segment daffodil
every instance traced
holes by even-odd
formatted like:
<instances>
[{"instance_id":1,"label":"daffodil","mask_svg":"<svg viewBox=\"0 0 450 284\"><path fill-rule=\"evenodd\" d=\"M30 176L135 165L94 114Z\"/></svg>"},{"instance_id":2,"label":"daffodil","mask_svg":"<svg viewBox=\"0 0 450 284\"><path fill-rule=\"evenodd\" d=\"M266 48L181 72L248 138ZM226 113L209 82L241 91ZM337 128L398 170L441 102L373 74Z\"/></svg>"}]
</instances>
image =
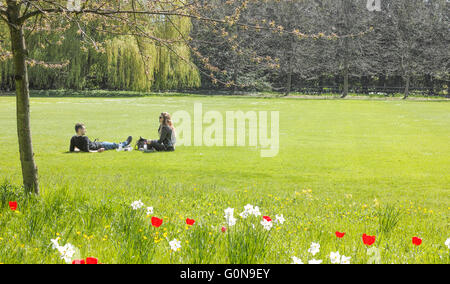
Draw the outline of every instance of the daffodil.
<instances>
[{"instance_id":1,"label":"daffodil","mask_svg":"<svg viewBox=\"0 0 450 284\"><path fill-rule=\"evenodd\" d=\"M450 238L448 238L445 243L445 244L450 250Z\"/></svg>"},{"instance_id":2,"label":"daffodil","mask_svg":"<svg viewBox=\"0 0 450 284\"><path fill-rule=\"evenodd\" d=\"M311 246L308 250L308 252L312 254L313 256L317 254L318 252L319 254L320 249L320 245L321 244L317 243L312 242Z\"/></svg>"},{"instance_id":3,"label":"daffodil","mask_svg":"<svg viewBox=\"0 0 450 284\"><path fill-rule=\"evenodd\" d=\"M285 221L285 219L283 215L282 214L280 215L276 215L276 218L275 223L283 224Z\"/></svg>"},{"instance_id":4,"label":"daffodil","mask_svg":"<svg viewBox=\"0 0 450 284\"><path fill-rule=\"evenodd\" d=\"M143 207L144 205L141 200L137 200L139 201L134 201L131 205L131 207L134 209L132 210L137 210Z\"/></svg>"},{"instance_id":5,"label":"daffodil","mask_svg":"<svg viewBox=\"0 0 450 284\"><path fill-rule=\"evenodd\" d=\"M176 239L175 239L171 241L170 240L169 244L171 248L171 250L176 252L177 251L180 249L181 249L181 242Z\"/></svg>"},{"instance_id":6,"label":"daffodil","mask_svg":"<svg viewBox=\"0 0 450 284\"><path fill-rule=\"evenodd\" d=\"M341 260L341 256L340 256L339 252L331 252L329 258L330 256L331 263L334 264L340 264Z\"/></svg>"},{"instance_id":7,"label":"daffodil","mask_svg":"<svg viewBox=\"0 0 450 284\"><path fill-rule=\"evenodd\" d=\"M265 219L264 218L261 222L261 224L264 228L264 229L269 231L272 227L273 225L272 221L269 221Z\"/></svg>"},{"instance_id":8,"label":"daffodil","mask_svg":"<svg viewBox=\"0 0 450 284\"><path fill-rule=\"evenodd\" d=\"M350 264L351 257L347 257L343 255L342 255L340 264Z\"/></svg>"}]
</instances>

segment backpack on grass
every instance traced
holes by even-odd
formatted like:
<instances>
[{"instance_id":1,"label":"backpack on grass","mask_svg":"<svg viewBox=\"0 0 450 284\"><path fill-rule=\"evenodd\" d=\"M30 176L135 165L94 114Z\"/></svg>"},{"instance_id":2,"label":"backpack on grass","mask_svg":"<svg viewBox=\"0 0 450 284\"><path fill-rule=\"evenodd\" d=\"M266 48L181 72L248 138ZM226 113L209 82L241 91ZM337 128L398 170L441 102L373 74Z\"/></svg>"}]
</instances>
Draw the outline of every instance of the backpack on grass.
<instances>
[{"instance_id":1,"label":"backpack on grass","mask_svg":"<svg viewBox=\"0 0 450 284\"><path fill-rule=\"evenodd\" d=\"M143 151L144 149L144 145L148 143L147 142L148 140L144 138L140 137L140 139L136 142L135 149L136 150Z\"/></svg>"}]
</instances>

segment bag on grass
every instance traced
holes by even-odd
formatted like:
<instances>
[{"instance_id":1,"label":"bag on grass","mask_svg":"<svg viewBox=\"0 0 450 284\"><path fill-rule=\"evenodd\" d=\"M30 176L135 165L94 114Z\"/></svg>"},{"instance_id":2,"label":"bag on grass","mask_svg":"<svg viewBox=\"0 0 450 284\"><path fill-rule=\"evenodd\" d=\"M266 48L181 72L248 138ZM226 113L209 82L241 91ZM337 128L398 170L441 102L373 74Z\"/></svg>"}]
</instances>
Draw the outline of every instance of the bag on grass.
<instances>
[{"instance_id":1,"label":"bag on grass","mask_svg":"<svg viewBox=\"0 0 450 284\"><path fill-rule=\"evenodd\" d=\"M140 139L136 142L135 149L135 150L144 151L145 149L144 147L147 143L147 139L140 137Z\"/></svg>"}]
</instances>

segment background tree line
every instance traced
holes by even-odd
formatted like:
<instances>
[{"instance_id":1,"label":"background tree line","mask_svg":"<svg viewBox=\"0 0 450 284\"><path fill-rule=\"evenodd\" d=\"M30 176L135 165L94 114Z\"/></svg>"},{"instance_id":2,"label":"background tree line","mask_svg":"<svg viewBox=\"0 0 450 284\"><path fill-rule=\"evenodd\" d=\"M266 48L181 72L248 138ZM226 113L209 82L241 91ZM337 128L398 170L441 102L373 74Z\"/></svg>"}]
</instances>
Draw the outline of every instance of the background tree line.
<instances>
[{"instance_id":1,"label":"background tree line","mask_svg":"<svg viewBox=\"0 0 450 284\"><path fill-rule=\"evenodd\" d=\"M276 31L263 29L257 31L237 25L205 25L200 21L187 18L154 18L149 24L161 38L177 41L173 46L177 54L156 42L144 43L131 35L109 34L106 40L104 34L96 33L95 27L100 23L91 22L86 26L91 37L105 42L101 52L85 45L77 26L71 26L61 33L52 34L40 32L32 33L27 40L31 57L44 62L62 62L69 58L68 64L57 71L42 64L30 65L30 89L72 89L76 90L95 89L144 91L184 90L267 91L273 91L288 94L292 92L313 93L340 93L344 98L349 92L362 93L404 93L406 98L413 90L430 95L448 95L450 82L449 29L450 2L446 0L382 0L382 12L369 12L366 7L366 0L268 0L264 1L247 1L245 9L240 9L239 22L257 25L272 25ZM203 1L202 15L213 18L231 17L240 2L223 6L223 0ZM11 60L0 61L0 90L14 90L13 64ZM8 34L6 25L0 22L0 42L7 42ZM212 81L211 66L217 67ZM285 32L297 30L298 34ZM185 38L180 41L180 32ZM221 84L216 81L232 83Z\"/></svg>"},{"instance_id":2,"label":"background tree line","mask_svg":"<svg viewBox=\"0 0 450 284\"><path fill-rule=\"evenodd\" d=\"M450 3L446 0L382 0L382 12L371 12L367 9L365 0L318 0L286 1L261 1L250 4L243 17L261 22L272 21L281 27L279 32L266 31L256 34L253 30L237 29L233 31L245 45L241 50L236 50L231 44L205 44L201 41L195 45L203 54L213 58L215 65L234 70L231 74L221 74L223 80L231 78L236 84L228 90L260 91L262 90L283 92L287 94L293 91L308 93L340 93L345 97L350 92L365 93L404 93L406 98L414 89L429 95L448 94L450 76L449 27ZM250 52L254 52L275 59L280 68L269 68L259 62L252 64L244 60ZM213 26L205 31L205 27L198 28L194 21L193 38L212 38L219 33ZM223 85L213 85L207 77L202 77L202 89L224 89ZM209 13L226 15L229 11L218 5ZM299 30L299 35L283 32L287 30ZM308 33L319 36L308 37Z\"/></svg>"}]
</instances>

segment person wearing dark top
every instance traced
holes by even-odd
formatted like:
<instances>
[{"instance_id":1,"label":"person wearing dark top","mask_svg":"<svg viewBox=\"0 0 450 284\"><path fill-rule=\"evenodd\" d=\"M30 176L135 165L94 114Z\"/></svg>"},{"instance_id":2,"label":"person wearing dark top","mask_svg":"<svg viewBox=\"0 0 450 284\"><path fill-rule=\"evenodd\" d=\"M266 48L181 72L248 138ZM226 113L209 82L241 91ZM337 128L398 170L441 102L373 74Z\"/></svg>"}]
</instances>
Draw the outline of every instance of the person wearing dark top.
<instances>
[{"instance_id":1,"label":"person wearing dark top","mask_svg":"<svg viewBox=\"0 0 450 284\"><path fill-rule=\"evenodd\" d=\"M109 150L117 149L121 146L126 147L131 144L132 138L130 135L126 141L118 144L117 143L103 142L95 142L97 141L92 142L86 135L86 128L84 124L79 123L75 125L75 130L77 134L71 138L70 143L70 152L103 152Z\"/></svg>"},{"instance_id":2,"label":"person wearing dark top","mask_svg":"<svg viewBox=\"0 0 450 284\"><path fill-rule=\"evenodd\" d=\"M170 114L165 112L159 116L160 125L158 131L160 137L159 140L152 140L148 141L148 150L153 151L175 151L175 144L176 136L175 129L172 122Z\"/></svg>"}]
</instances>

